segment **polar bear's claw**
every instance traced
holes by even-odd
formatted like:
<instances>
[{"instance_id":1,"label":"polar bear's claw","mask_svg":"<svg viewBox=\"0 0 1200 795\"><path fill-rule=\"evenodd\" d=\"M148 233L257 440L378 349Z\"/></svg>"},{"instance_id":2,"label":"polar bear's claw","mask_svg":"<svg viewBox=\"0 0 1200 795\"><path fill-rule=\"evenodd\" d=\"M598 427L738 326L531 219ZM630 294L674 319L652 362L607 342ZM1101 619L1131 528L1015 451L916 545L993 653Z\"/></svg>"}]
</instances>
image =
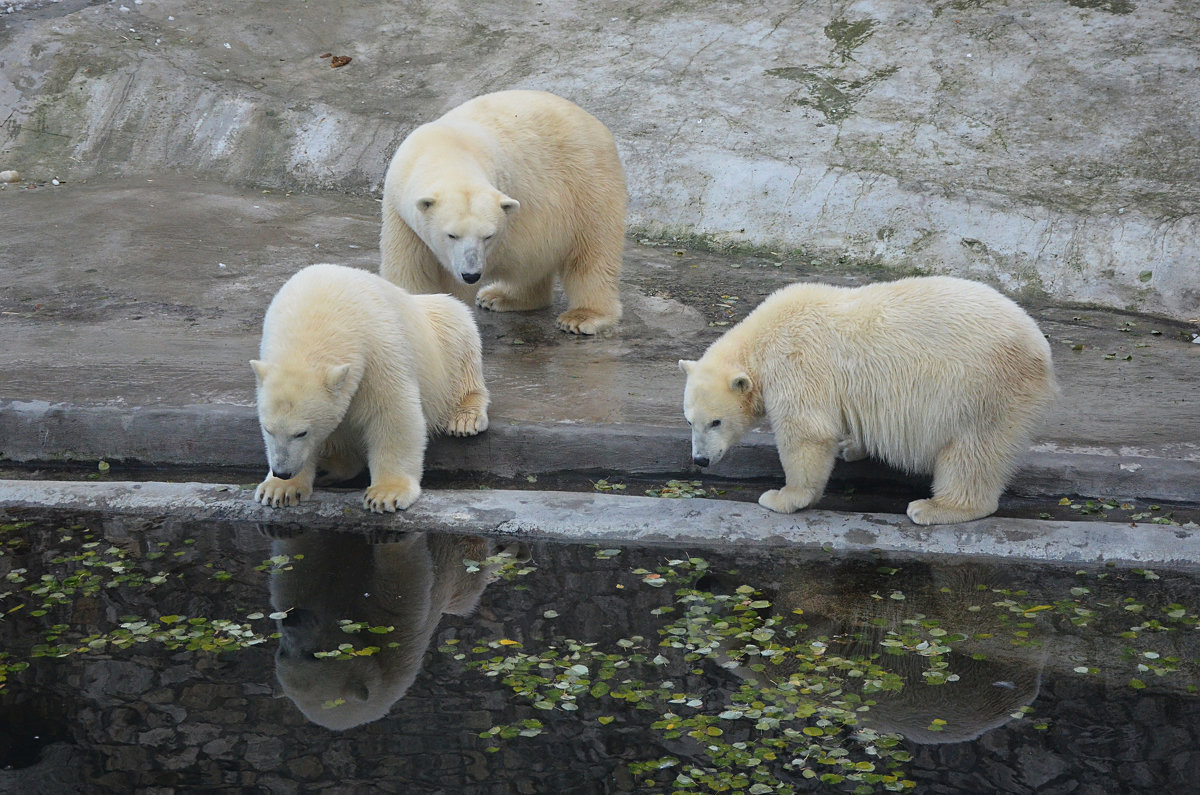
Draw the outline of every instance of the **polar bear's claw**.
<instances>
[{"instance_id":1,"label":"polar bear's claw","mask_svg":"<svg viewBox=\"0 0 1200 795\"><path fill-rule=\"evenodd\" d=\"M446 433L453 436L471 436L476 435L486 430L488 426L488 419L486 411L475 408L458 408L447 423Z\"/></svg>"},{"instance_id":2,"label":"polar bear's claw","mask_svg":"<svg viewBox=\"0 0 1200 795\"><path fill-rule=\"evenodd\" d=\"M618 319L589 309L574 309L561 313L556 320L556 325L560 330L575 334L588 335L595 335L615 325Z\"/></svg>"},{"instance_id":3,"label":"polar bear's claw","mask_svg":"<svg viewBox=\"0 0 1200 795\"><path fill-rule=\"evenodd\" d=\"M499 312L515 310L511 297L506 290L496 284L492 284L478 290L475 302L480 308Z\"/></svg>"},{"instance_id":4,"label":"polar bear's claw","mask_svg":"<svg viewBox=\"0 0 1200 795\"><path fill-rule=\"evenodd\" d=\"M312 486L300 482L296 479L284 480L271 475L256 488L255 495L255 500L268 507L279 508L297 504L312 495Z\"/></svg>"},{"instance_id":5,"label":"polar bear's claw","mask_svg":"<svg viewBox=\"0 0 1200 795\"><path fill-rule=\"evenodd\" d=\"M402 476L391 478L374 483L365 491L363 502L364 508L376 513L391 513L408 508L416 500L420 493L420 487L414 480Z\"/></svg>"},{"instance_id":6,"label":"polar bear's claw","mask_svg":"<svg viewBox=\"0 0 1200 795\"><path fill-rule=\"evenodd\" d=\"M770 510L781 513L791 513L809 506L817 495L810 492L798 494L790 491L786 487L782 489L774 489L764 492L759 499L759 504Z\"/></svg>"},{"instance_id":7,"label":"polar bear's claw","mask_svg":"<svg viewBox=\"0 0 1200 795\"><path fill-rule=\"evenodd\" d=\"M984 517L995 512L996 507L970 508L956 507L936 498L911 501L907 508L907 515L915 524L922 525L958 523L970 521Z\"/></svg>"}]
</instances>

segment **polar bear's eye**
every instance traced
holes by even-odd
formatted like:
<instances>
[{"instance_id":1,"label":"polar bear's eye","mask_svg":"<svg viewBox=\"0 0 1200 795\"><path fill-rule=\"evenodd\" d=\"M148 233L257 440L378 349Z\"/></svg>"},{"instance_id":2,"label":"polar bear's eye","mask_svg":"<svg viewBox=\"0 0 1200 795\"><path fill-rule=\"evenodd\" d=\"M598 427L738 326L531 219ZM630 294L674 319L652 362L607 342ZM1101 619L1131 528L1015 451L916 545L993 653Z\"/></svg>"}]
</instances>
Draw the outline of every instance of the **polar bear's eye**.
<instances>
[{"instance_id":1,"label":"polar bear's eye","mask_svg":"<svg viewBox=\"0 0 1200 795\"><path fill-rule=\"evenodd\" d=\"M495 235L491 234L490 234L483 237L483 240L486 241L490 240Z\"/></svg>"},{"instance_id":2,"label":"polar bear's eye","mask_svg":"<svg viewBox=\"0 0 1200 795\"><path fill-rule=\"evenodd\" d=\"M448 233L447 237L452 240L456 240L460 238L457 235Z\"/></svg>"},{"instance_id":3,"label":"polar bear's eye","mask_svg":"<svg viewBox=\"0 0 1200 795\"><path fill-rule=\"evenodd\" d=\"M719 427L721 424L721 420L719 419L715 419L710 423L710 427L713 428Z\"/></svg>"},{"instance_id":4,"label":"polar bear's eye","mask_svg":"<svg viewBox=\"0 0 1200 795\"><path fill-rule=\"evenodd\" d=\"M302 431L293 435L293 439L300 439L306 437L308 433L307 431Z\"/></svg>"}]
</instances>

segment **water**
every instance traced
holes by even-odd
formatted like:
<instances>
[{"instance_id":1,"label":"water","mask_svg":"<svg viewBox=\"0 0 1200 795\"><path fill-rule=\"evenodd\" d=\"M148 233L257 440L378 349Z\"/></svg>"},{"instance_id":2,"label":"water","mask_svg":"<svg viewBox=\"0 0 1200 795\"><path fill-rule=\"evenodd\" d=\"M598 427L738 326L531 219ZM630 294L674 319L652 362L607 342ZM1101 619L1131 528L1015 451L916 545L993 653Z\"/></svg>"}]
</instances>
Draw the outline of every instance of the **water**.
<instances>
[{"instance_id":1,"label":"water","mask_svg":"<svg viewBox=\"0 0 1200 795\"><path fill-rule=\"evenodd\" d=\"M1200 775L1199 587L1194 573L1104 568L1077 570L1009 563L842 557L778 550L644 549L446 535L373 536L294 529L11 512L0 516L2 647L9 676L0 695L0 790L25 793L233 787L247 791L535 792L736 791L1175 792L1190 790Z\"/></svg>"}]
</instances>

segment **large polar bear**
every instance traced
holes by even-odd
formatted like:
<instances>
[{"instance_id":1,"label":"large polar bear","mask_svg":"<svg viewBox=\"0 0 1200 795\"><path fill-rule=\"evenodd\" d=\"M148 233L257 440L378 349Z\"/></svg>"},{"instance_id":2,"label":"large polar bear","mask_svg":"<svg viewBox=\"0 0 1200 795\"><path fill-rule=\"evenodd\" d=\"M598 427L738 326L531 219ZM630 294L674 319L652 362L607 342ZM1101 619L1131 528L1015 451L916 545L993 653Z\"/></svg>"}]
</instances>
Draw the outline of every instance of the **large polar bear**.
<instances>
[{"instance_id":1,"label":"large polar bear","mask_svg":"<svg viewBox=\"0 0 1200 795\"><path fill-rule=\"evenodd\" d=\"M277 508L309 497L319 467L341 478L353 477L366 465L372 478L364 497L364 507L376 512L404 510L418 498L428 432L442 431L454 435L473 435L487 429L488 392L483 382L479 333L468 307L447 295L413 296L374 274L350 267L325 264L306 267L291 277L275 295L264 318L259 360L250 361L257 378L258 413L271 472L256 490L255 499Z\"/></svg>"},{"instance_id":2,"label":"large polar bear","mask_svg":"<svg viewBox=\"0 0 1200 795\"><path fill-rule=\"evenodd\" d=\"M693 460L702 467L717 462L744 433L766 416L773 429L786 479L784 488L763 493L759 504L777 512L792 512L820 499L840 447L847 461L871 455L908 471L933 471L933 498L910 502L907 514L918 525L968 521L993 513L1019 453L1026 449L1035 425L1057 394L1049 346L1033 320L1013 302L983 284L951 277L919 277L855 288L842 288L821 284L797 284L777 290L735 327L711 345L700 360L678 362L686 377L684 415L692 427Z\"/></svg>"},{"instance_id":3,"label":"large polar bear","mask_svg":"<svg viewBox=\"0 0 1200 795\"><path fill-rule=\"evenodd\" d=\"M616 324L622 314L617 287L623 249L626 194L624 175L612 135L600 121L571 102L546 92L518 90L482 95L413 130L396 151L385 176L381 238L381 275L413 293L445 292L495 311L533 310L551 305L555 276L560 277L569 306L556 320L560 330L592 335Z\"/></svg>"}]
</instances>

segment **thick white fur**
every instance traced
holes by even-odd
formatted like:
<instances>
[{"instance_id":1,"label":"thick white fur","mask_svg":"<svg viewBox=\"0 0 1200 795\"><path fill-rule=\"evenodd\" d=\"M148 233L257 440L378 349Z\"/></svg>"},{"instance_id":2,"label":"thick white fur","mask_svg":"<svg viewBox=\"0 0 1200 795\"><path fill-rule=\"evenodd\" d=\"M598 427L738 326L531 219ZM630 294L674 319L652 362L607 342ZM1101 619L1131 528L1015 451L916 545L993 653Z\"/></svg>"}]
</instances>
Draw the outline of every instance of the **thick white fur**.
<instances>
[{"instance_id":1,"label":"thick white fur","mask_svg":"<svg viewBox=\"0 0 1200 795\"><path fill-rule=\"evenodd\" d=\"M910 502L907 515L918 525L966 521L993 514L1019 454L1026 449L1036 425L1057 394L1049 346L1033 320L1013 302L986 285L951 277L920 277L854 288L801 283L780 289L712 345L698 362L679 362L688 375L684 399L685 415L693 427L693 454L698 463L715 463L742 434L765 417L771 421L786 478L784 489L766 491L758 502L780 513L798 510L820 499L839 450L848 459L870 455L910 472L934 472L933 498Z\"/></svg>"},{"instance_id":2,"label":"thick white fur","mask_svg":"<svg viewBox=\"0 0 1200 795\"><path fill-rule=\"evenodd\" d=\"M371 478L363 506L377 512L405 509L419 496L427 434L440 431L455 435L473 435L487 429L488 393L482 378L480 337L470 310L455 298L444 295L413 296L371 272L325 263L304 268L285 283L271 302L264 319L259 360L250 362L258 378L257 405L271 472L256 491L255 499L274 507L289 505L309 497L319 468L329 471L336 480L352 477L367 465Z\"/></svg>"},{"instance_id":3,"label":"thick white fur","mask_svg":"<svg viewBox=\"0 0 1200 795\"><path fill-rule=\"evenodd\" d=\"M612 135L601 122L571 102L546 92L519 90L482 95L415 129L396 151L385 176L381 239L381 275L413 293L448 293L493 311L532 310L550 305L556 275L562 282L569 308L556 319L559 328L573 333L594 334L617 323L621 315L618 286L624 237L626 194L624 175ZM483 280L468 284L463 273Z\"/></svg>"}]
</instances>

